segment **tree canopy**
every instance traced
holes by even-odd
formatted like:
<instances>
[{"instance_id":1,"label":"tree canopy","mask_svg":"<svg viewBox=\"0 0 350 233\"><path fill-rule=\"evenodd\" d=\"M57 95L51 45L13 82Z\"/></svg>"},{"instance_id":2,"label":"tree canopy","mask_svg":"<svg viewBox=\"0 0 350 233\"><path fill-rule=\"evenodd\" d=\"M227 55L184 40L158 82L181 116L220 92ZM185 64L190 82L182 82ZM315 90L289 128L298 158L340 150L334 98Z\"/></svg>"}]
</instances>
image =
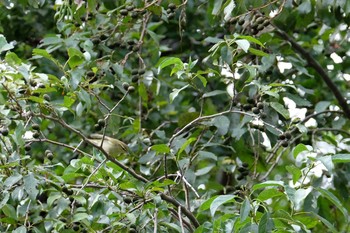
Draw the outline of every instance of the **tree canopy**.
<instances>
[{"instance_id":1,"label":"tree canopy","mask_svg":"<svg viewBox=\"0 0 350 233\"><path fill-rule=\"evenodd\" d=\"M320 0L173 0L134 1L124 0L55 0L1 0L0 6L0 232L241 232L349 232L350 190L350 108L349 104L350 58L350 1Z\"/></svg>"}]
</instances>

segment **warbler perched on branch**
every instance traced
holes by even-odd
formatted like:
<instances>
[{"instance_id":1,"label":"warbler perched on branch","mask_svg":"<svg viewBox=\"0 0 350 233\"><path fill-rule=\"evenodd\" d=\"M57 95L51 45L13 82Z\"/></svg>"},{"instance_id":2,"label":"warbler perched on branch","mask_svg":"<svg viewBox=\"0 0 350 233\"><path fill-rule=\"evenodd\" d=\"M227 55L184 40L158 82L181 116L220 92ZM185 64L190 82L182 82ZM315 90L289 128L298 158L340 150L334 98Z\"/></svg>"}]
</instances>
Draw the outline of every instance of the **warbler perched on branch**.
<instances>
[{"instance_id":1,"label":"warbler perched on branch","mask_svg":"<svg viewBox=\"0 0 350 233\"><path fill-rule=\"evenodd\" d=\"M89 137L88 141L97 146L100 147L103 139L103 143L102 147L105 152L110 156L114 158L117 158L119 155L128 153L128 146L123 142L117 139L106 136L104 136L100 134L91 134Z\"/></svg>"}]
</instances>

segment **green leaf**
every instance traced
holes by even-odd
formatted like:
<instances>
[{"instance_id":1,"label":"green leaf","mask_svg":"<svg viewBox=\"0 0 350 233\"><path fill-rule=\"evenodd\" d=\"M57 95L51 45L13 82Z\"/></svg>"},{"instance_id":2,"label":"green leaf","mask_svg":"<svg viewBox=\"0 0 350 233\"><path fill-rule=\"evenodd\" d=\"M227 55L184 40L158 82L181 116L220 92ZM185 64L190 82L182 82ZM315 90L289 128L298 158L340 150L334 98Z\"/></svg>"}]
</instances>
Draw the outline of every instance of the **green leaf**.
<instances>
[{"instance_id":1,"label":"green leaf","mask_svg":"<svg viewBox=\"0 0 350 233\"><path fill-rule=\"evenodd\" d=\"M322 162L323 165L327 168L328 172L332 173L334 166L332 159L332 156L328 155L328 156L317 157L316 159Z\"/></svg>"},{"instance_id":2,"label":"green leaf","mask_svg":"<svg viewBox=\"0 0 350 233\"><path fill-rule=\"evenodd\" d=\"M213 118L211 123L218 129L218 134L221 135L226 135L229 129L230 124L230 120L225 116L219 116L214 118Z\"/></svg>"},{"instance_id":3,"label":"green leaf","mask_svg":"<svg viewBox=\"0 0 350 233\"><path fill-rule=\"evenodd\" d=\"M213 200L213 201L210 206L210 212L213 217L215 214L215 213L220 206L228 202L230 202L234 201L234 199L235 195L221 195L217 197Z\"/></svg>"},{"instance_id":4,"label":"green leaf","mask_svg":"<svg viewBox=\"0 0 350 233\"><path fill-rule=\"evenodd\" d=\"M295 166L293 165L287 165L286 167L287 171L291 173L293 178L293 182L294 184L298 181L302 174L301 170Z\"/></svg>"},{"instance_id":5,"label":"green leaf","mask_svg":"<svg viewBox=\"0 0 350 233\"><path fill-rule=\"evenodd\" d=\"M311 213L314 214L316 218L318 218L324 225L328 227L329 230L333 233L339 233L332 223L331 223L326 219L322 217L314 212Z\"/></svg>"},{"instance_id":6,"label":"green leaf","mask_svg":"<svg viewBox=\"0 0 350 233\"><path fill-rule=\"evenodd\" d=\"M158 153L168 153L170 152L170 148L165 144L156 144L158 145L153 145L151 148L152 150L157 152Z\"/></svg>"},{"instance_id":7,"label":"green leaf","mask_svg":"<svg viewBox=\"0 0 350 233\"><path fill-rule=\"evenodd\" d=\"M310 0L306 0L302 2L298 7L298 12L301 14L307 14L311 12L311 4Z\"/></svg>"},{"instance_id":8,"label":"green leaf","mask_svg":"<svg viewBox=\"0 0 350 233\"><path fill-rule=\"evenodd\" d=\"M196 137L192 137L186 140L186 141L181 147L178 152L179 157L183 151L193 142L197 140L197 139Z\"/></svg>"},{"instance_id":9,"label":"green leaf","mask_svg":"<svg viewBox=\"0 0 350 233\"><path fill-rule=\"evenodd\" d=\"M265 47L262 42L261 42L257 39L251 36L246 36L240 35L235 38L244 39L250 42L257 44L262 47L264 48Z\"/></svg>"},{"instance_id":10,"label":"green leaf","mask_svg":"<svg viewBox=\"0 0 350 233\"><path fill-rule=\"evenodd\" d=\"M269 212L265 212L263 216L261 217L258 228L258 233L264 233L273 232L271 231L275 228L273 220Z\"/></svg>"},{"instance_id":11,"label":"green leaf","mask_svg":"<svg viewBox=\"0 0 350 233\"><path fill-rule=\"evenodd\" d=\"M233 0L229 0L223 5L225 6L224 11L224 19L227 20L231 17L232 11L234 10L235 6L236 6L234 1Z\"/></svg>"},{"instance_id":12,"label":"green leaf","mask_svg":"<svg viewBox=\"0 0 350 233\"><path fill-rule=\"evenodd\" d=\"M281 181L277 181L269 180L271 181L266 181L262 183L255 184L252 188L252 191L256 191L255 190L267 187L278 186L283 187L284 185L285 184Z\"/></svg>"},{"instance_id":13,"label":"green leaf","mask_svg":"<svg viewBox=\"0 0 350 233\"><path fill-rule=\"evenodd\" d=\"M215 164L208 164L210 165L206 165L206 166L195 171L195 175L197 176L201 176L207 174L215 167L216 167Z\"/></svg>"},{"instance_id":14,"label":"green leaf","mask_svg":"<svg viewBox=\"0 0 350 233\"><path fill-rule=\"evenodd\" d=\"M1 52L9 50L13 48L14 48L12 44L7 43L7 41L5 37L1 34L0 35L0 53L3 53Z\"/></svg>"},{"instance_id":15,"label":"green leaf","mask_svg":"<svg viewBox=\"0 0 350 233\"><path fill-rule=\"evenodd\" d=\"M17 219L16 211L14 207L11 205L7 204L5 205L4 205L2 209L1 209L4 214L9 217L13 219Z\"/></svg>"},{"instance_id":16,"label":"green leaf","mask_svg":"<svg viewBox=\"0 0 350 233\"><path fill-rule=\"evenodd\" d=\"M69 56L68 63L71 69L75 68L76 67L83 63L85 59L83 54L78 50L74 48L68 48L68 54Z\"/></svg>"},{"instance_id":17,"label":"green leaf","mask_svg":"<svg viewBox=\"0 0 350 233\"><path fill-rule=\"evenodd\" d=\"M21 180L23 176L21 174L15 173L15 174L9 177L5 180L4 185L5 187L9 188L17 183Z\"/></svg>"},{"instance_id":18,"label":"green leaf","mask_svg":"<svg viewBox=\"0 0 350 233\"><path fill-rule=\"evenodd\" d=\"M270 189L266 189L259 193L259 196L258 194L257 199L261 201L265 201L271 198L278 197L284 195L285 195L285 194L276 188L268 188Z\"/></svg>"},{"instance_id":19,"label":"green leaf","mask_svg":"<svg viewBox=\"0 0 350 233\"><path fill-rule=\"evenodd\" d=\"M332 102L326 101L321 101L317 103L315 107L315 113L317 113L325 111L331 103Z\"/></svg>"},{"instance_id":20,"label":"green leaf","mask_svg":"<svg viewBox=\"0 0 350 233\"><path fill-rule=\"evenodd\" d=\"M202 95L203 98L205 98L219 95L224 94L226 94L226 91L218 90L213 90L215 91L208 92Z\"/></svg>"},{"instance_id":21,"label":"green leaf","mask_svg":"<svg viewBox=\"0 0 350 233\"><path fill-rule=\"evenodd\" d=\"M156 67L160 68L161 69L162 69L168 66L172 65L176 65L182 67L183 67L183 63L180 58L174 57L162 57L162 59L161 57L156 65Z\"/></svg>"},{"instance_id":22,"label":"green leaf","mask_svg":"<svg viewBox=\"0 0 350 233\"><path fill-rule=\"evenodd\" d=\"M11 52L7 52L5 57L5 61L11 65L13 66L15 65L19 65L23 62L21 60L15 53Z\"/></svg>"},{"instance_id":23,"label":"green leaf","mask_svg":"<svg viewBox=\"0 0 350 233\"><path fill-rule=\"evenodd\" d=\"M212 11L212 15L218 15L221 9L222 4L223 0L217 0L215 1L214 2L214 6Z\"/></svg>"},{"instance_id":24,"label":"green leaf","mask_svg":"<svg viewBox=\"0 0 350 233\"><path fill-rule=\"evenodd\" d=\"M300 153L304 151L308 151L308 148L303 144L301 143L297 145L293 150L293 155L295 159Z\"/></svg>"},{"instance_id":25,"label":"green leaf","mask_svg":"<svg viewBox=\"0 0 350 233\"><path fill-rule=\"evenodd\" d=\"M246 197L245 200L244 200L240 209L240 218L242 222L246 220L246 219L249 215L251 208L249 200Z\"/></svg>"},{"instance_id":26,"label":"green leaf","mask_svg":"<svg viewBox=\"0 0 350 233\"><path fill-rule=\"evenodd\" d=\"M90 218L88 217L90 216L86 213L77 213L75 214L74 214L72 222L80 222L82 220Z\"/></svg>"},{"instance_id":27,"label":"green leaf","mask_svg":"<svg viewBox=\"0 0 350 233\"><path fill-rule=\"evenodd\" d=\"M289 118L289 113L287 109L281 104L277 102L272 102L271 101L270 106L274 109L286 119L288 120L290 117Z\"/></svg>"},{"instance_id":28,"label":"green leaf","mask_svg":"<svg viewBox=\"0 0 350 233\"><path fill-rule=\"evenodd\" d=\"M170 102L172 103L174 99L178 96L179 93L188 87L190 86L188 85L186 85L180 89L172 89L174 90L170 93L169 98L170 98Z\"/></svg>"},{"instance_id":29,"label":"green leaf","mask_svg":"<svg viewBox=\"0 0 350 233\"><path fill-rule=\"evenodd\" d=\"M270 55L260 50L250 47L249 50L249 52L255 55L263 57L265 56L269 56Z\"/></svg>"},{"instance_id":30,"label":"green leaf","mask_svg":"<svg viewBox=\"0 0 350 233\"><path fill-rule=\"evenodd\" d=\"M235 40L235 42L238 46L239 47L244 51L247 53L249 48L250 48L250 44L248 40L244 39L238 39L240 40Z\"/></svg>"},{"instance_id":31,"label":"green leaf","mask_svg":"<svg viewBox=\"0 0 350 233\"><path fill-rule=\"evenodd\" d=\"M325 189L320 188L316 188L316 190L320 192L322 196L324 196L326 198L336 206L343 214L346 219L348 218L348 213L347 209L343 206L342 202L332 193L329 191Z\"/></svg>"},{"instance_id":32,"label":"green leaf","mask_svg":"<svg viewBox=\"0 0 350 233\"><path fill-rule=\"evenodd\" d=\"M183 127L194 120L194 119L198 118L199 114L198 112L187 112L182 114L181 114L178 119L178 125L181 129Z\"/></svg>"},{"instance_id":33,"label":"green leaf","mask_svg":"<svg viewBox=\"0 0 350 233\"><path fill-rule=\"evenodd\" d=\"M158 16L161 16L162 14L162 7L156 4L149 4L151 5L146 8L154 14Z\"/></svg>"},{"instance_id":34,"label":"green leaf","mask_svg":"<svg viewBox=\"0 0 350 233\"><path fill-rule=\"evenodd\" d=\"M24 187L29 196L31 200L35 200L37 195L39 192L37 188L38 182L35 178L32 172L29 173L29 174L23 177Z\"/></svg>"},{"instance_id":35,"label":"green leaf","mask_svg":"<svg viewBox=\"0 0 350 233\"><path fill-rule=\"evenodd\" d=\"M346 163L350 162L350 154L336 154L332 156L332 159L333 163Z\"/></svg>"}]
</instances>

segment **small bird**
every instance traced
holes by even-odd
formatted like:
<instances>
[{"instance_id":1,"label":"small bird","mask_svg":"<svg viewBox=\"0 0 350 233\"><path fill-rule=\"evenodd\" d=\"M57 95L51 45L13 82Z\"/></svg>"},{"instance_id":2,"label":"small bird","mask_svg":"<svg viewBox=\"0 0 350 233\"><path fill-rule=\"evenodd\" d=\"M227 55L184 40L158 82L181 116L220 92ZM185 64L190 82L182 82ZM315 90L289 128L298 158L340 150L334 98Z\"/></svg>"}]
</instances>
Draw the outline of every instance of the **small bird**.
<instances>
[{"instance_id":1,"label":"small bird","mask_svg":"<svg viewBox=\"0 0 350 233\"><path fill-rule=\"evenodd\" d=\"M117 139L116 139L106 136L102 137L104 136L100 134L91 134L89 137L88 141L97 146L100 147L101 145L102 139L103 141L102 149L110 156L114 158L117 158L119 155L128 153L128 146L123 142Z\"/></svg>"}]
</instances>

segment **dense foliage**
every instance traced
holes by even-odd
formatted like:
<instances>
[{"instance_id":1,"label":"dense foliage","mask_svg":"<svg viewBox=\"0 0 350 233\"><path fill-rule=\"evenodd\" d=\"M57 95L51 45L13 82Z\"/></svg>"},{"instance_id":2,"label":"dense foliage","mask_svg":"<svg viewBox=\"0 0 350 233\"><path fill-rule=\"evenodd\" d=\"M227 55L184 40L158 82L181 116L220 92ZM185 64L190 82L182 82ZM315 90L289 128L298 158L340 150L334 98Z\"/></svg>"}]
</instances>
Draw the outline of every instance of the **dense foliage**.
<instances>
[{"instance_id":1,"label":"dense foliage","mask_svg":"<svg viewBox=\"0 0 350 233\"><path fill-rule=\"evenodd\" d=\"M173 0L136 1L109 0L95 1L5 0L0 2L0 146L0 232L292 232L349 232L350 190L350 110L349 106L350 54L350 2L327 0L226 0ZM129 152L115 157L99 145L91 143L89 136L92 132L120 139L128 145Z\"/></svg>"}]
</instances>

